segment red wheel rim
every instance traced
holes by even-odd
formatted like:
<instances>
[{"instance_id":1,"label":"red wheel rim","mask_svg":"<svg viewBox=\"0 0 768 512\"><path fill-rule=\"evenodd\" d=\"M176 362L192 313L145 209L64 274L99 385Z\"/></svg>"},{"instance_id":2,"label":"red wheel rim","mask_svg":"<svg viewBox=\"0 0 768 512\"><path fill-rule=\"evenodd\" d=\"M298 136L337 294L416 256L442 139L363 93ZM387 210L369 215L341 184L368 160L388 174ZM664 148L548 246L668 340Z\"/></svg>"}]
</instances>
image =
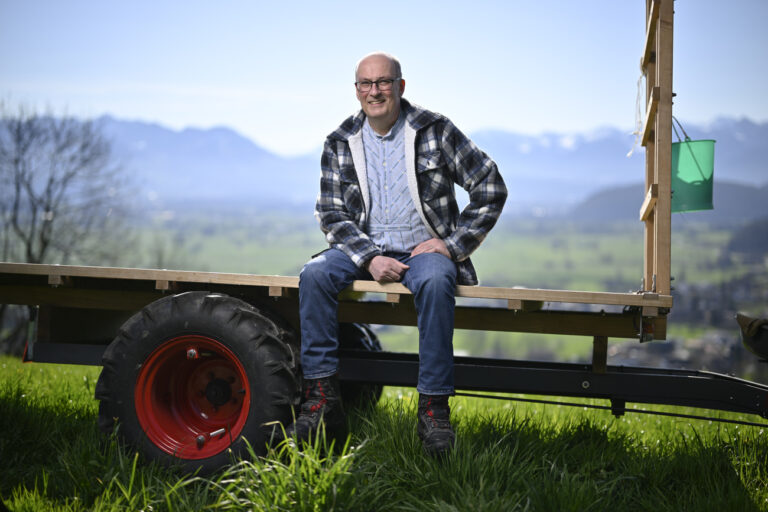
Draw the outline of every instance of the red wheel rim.
<instances>
[{"instance_id":1,"label":"red wheel rim","mask_svg":"<svg viewBox=\"0 0 768 512\"><path fill-rule=\"evenodd\" d=\"M174 338L164 343L150 354L138 375L135 390L135 406L139 423L151 442L165 452L183 459L201 459L213 456L228 448L240 434L248 416L250 401L250 386L244 368L233 352L217 340L203 336L191 335Z\"/></svg>"}]
</instances>

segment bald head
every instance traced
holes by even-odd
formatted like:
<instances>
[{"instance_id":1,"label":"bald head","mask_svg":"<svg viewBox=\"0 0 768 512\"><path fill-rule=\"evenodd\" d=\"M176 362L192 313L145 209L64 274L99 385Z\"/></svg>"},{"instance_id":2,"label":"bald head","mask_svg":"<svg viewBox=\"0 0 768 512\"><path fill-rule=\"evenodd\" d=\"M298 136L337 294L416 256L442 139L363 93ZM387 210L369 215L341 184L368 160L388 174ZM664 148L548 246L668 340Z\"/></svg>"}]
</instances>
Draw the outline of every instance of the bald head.
<instances>
[{"instance_id":1,"label":"bald head","mask_svg":"<svg viewBox=\"0 0 768 512\"><path fill-rule=\"evenodd\" d=\"M355 67L355 80L358 81L358 71L362 63L370 59L385 59L390 62L392 77L402 77L401 66L399 60L394 55L384 52L378 51L367 54L358 61Z\"/></svg>"},{"instance_id":2,"label":"bald head","mask_svg":"<svg viewBox=\"0 0 768 512\"><path fill-rule=\"evenodd\" d=\"M355 72L355 87L356 95L367 118L369 124L373 130L382 135L386 134L398 118L401 109L400 100L405 88L405 81L401 76L400 62L392 55L380 51L364 56L358 63Z\"/></svg>"}]
</instances>

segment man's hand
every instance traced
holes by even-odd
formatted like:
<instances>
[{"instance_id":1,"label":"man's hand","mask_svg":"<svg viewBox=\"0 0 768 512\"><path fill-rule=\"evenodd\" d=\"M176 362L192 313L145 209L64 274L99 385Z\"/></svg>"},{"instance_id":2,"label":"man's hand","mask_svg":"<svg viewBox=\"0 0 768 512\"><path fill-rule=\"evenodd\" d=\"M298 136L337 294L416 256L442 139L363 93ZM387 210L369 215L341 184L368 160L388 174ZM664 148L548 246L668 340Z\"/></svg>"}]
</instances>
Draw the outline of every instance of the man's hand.
<instances>
[{"instance_id":1,"label":"man's hand","mask_svg":"<svg viewBox=\"0 0 768 512\"><path fill-rule=\"evenodd\" d=\"M378 255L368 263L367 268L368 272L372 275L373 279L378 282L396 282L400 280L403 273L410 267L394 258Z\"/></svg>"},{"instance_id":2,"label":"man's hand","mask_svg":"<svg viewBox=\"0 0 768 512\"><path fill-rule=\"evenodd\" d=\"M451 256L444 241L436 238L431 239L417 245L414 249L411 254L412 257L423 253L439 253L451 259Z\"/></svg>"}]
</instances>

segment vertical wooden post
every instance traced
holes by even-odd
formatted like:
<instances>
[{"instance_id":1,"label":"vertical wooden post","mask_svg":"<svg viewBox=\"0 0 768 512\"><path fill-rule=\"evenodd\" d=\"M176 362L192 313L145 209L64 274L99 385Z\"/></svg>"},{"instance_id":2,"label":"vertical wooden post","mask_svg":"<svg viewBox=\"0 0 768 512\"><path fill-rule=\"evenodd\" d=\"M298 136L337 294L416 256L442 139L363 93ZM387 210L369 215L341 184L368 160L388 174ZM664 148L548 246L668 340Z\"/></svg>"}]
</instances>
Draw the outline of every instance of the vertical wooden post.
<instances>
[{"instance_id":1,"label":"vertical wooden post","mask_svg":"<svg viewBox=\"0 0 768 512\"><path fill-rule=\"evenodd\" d=\"M645 222L644 239L644 257L643 288L662 294L670 294L671 240L671 164L673 21L673 0L646 0L646 44L642 64L646 79L646 124L643 138L646 149L646 198L655 189L657 197L650 212L641 212L641 220Z\"/></svg>"},{"instance_id":2,"label":"vertical wooden post","mask_svg":"<svg viewBox=\"0 0 768 512\"><path fill-rule=\"evenodd\" d=\"M654 236L655 208L645 220L644 233L644 259L643 290L651 290L654 271L654 255L655 251ZM655 182L655 148L654 137L649 137L646 142L645 167L645 189L646 193ZM646 111L650 110L648 105L651 101L656 75L655 47L652 54L643 62L646 81ZM646 0L646 26L647 32L646 37L650 36L651 31L656 31L652 24L657 23L653 13L653 0ZM645 122L655 124L655 120L647 117ZM652 128L644 125L644 131Z\"/></svg>"},{"instance_id":3,"label":"vertical wooden post","mask_svg":"<svg viewBox=\"0 0 768 512\"><path fill-rule=\"evenodd\" d=\"M655 237L654 264L656 277L655 282L655 292L662 294L670 294L671 250L671 154L672 132L672 108L673 48L673 26L674 6L672 0L662 0L660 4L656 46L656 66L657 84L660 89L660 95L656 120L655 151L655 170L659 196L655 211Z\"/></svg>"},{"instance_id":4,"label":"vertical wooden post","mask_svg":"<svg viewBox=\"0 0 768 512\"><path fill-rule=\"evenodd\" d=\"M606 373L607 369L607 343L608 339L607 336L594 336L593 341L592 372L597 373Z\"/></svg>"}]
</instances>

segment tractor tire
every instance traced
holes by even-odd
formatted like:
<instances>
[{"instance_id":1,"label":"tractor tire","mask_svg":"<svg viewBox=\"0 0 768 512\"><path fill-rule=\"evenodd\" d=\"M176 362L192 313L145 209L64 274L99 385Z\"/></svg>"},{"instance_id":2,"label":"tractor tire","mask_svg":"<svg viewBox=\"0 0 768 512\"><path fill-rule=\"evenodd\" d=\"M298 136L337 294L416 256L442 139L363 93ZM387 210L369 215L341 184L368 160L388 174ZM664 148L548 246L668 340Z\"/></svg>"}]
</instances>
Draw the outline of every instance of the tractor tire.
<instances>
[{"instance_id":1,"label":"tractor tire","mask_svg":"<svg viewBox=\"0 0 768 512\"><path fill-rule=\"evenodd\" d=\"M181 464L184 470L208 473L232 462L235 457L246 457L248 443L258 455L264 453L277 422L285 424L292 418L292 406L298 390L297 366L294 354L294 334L246 302L224 295L205 292L189 292L164 298L150 304L128 320L103 355L103 368L94 393L99 401L99 426L104 433L111 433L117 424L119 437L136 448L149 460L157 460L170 465Z\"/></svg>"},{"instance_id":2,"label":"tractor tire","mask_svg":"<svg viewBox=\"0 0 768 512\"><path fill-rule=\"evenodd\" d=\"M367 324L353 323L339 323L339 342L340 350L359 350L377 352L383 351L381 345L376 335ZM341 381L340 386L340 392L345 409L357 408L378 402L382 394L383 385Z\"/></svg>"}]
</instances>

